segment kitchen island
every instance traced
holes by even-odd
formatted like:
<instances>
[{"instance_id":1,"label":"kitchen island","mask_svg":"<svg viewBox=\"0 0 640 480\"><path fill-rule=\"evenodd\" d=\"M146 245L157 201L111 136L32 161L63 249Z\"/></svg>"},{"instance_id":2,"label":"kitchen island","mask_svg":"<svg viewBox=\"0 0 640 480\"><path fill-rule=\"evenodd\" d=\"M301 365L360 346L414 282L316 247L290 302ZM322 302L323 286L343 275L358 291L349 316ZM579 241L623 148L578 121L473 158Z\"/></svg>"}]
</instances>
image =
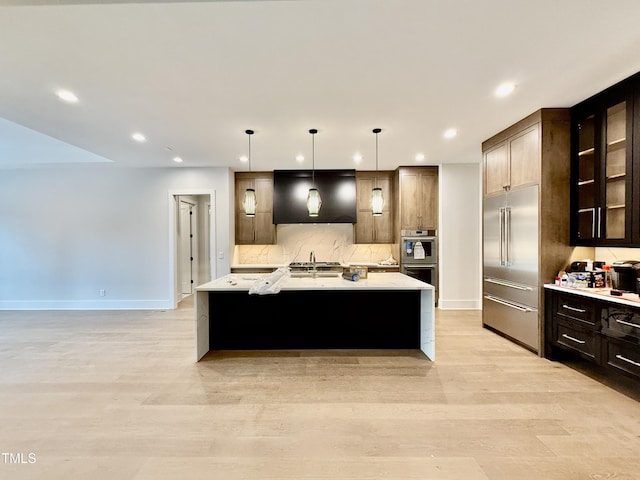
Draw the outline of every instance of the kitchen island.
<instances>
[{"instance_id":1,"label":"kitchen island","mask_svg":"<svg viewBox=\"0 0 640 480\"><path fill-rule=\"evenodd\" d=\"M324 276L282 279L279 293L262 295L249 294L249 290L263 276L254 274L230 274L196 287L196 360L200 360L209 350L323 349L421 349L430 360L435 360L434 288L430 285L399 273L370 273L367 278L354 282L338 276Z\"/></svg>"}]
</instances>

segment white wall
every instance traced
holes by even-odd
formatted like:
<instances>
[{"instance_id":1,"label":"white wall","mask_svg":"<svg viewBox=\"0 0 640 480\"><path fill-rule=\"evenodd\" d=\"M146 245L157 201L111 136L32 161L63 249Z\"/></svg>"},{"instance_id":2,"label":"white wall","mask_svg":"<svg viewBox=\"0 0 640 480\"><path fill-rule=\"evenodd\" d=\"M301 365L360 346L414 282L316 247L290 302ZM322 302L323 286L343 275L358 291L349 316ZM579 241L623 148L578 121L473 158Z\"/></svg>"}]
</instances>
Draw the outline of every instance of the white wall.
<instances>
[{"instance_id":1,"label":"white wall","mask_svg":"<svg viewBox=\"0 0 640 480\"><path fill-rule=\"evenodd\" d=\"M481 172L478 164L445 164L440 167L439 180L440 199L439 203L440 215L439 245L440 261L440 278L439 309L481 309L481 190Z\"/></svg>"},{"instance_id":2,"label":"white wall","mask_svg":"<svg viewBox=\"0 0 640 480\"><path fill-rule=\"evenodd\" d=\"M0 175L0 309L111 308L173 308L174 302L170 292L170 192L187 192L191 190L215 190L216 252L224 252L224 258L215 260L218 276L228 272L230 263L229 204L230 171L220 168L174 168L160 169L120 168L109 165L85 165L66 168L3 170ZM98 296L101 289L107 291L104 297Z\"/></svg>"},{"instance_id":3,"label":"white wall","mask_svg":"<svg viewBox=\"0 0 640 480\"><path fill-rule=\"evenodd\" d=\"M172 308L174 304L170 290L170 193L200 193L204 190L215 190L215 223L216 231L214 259L218 277L229 272L233 239L233 175L225 168L180 168L152 169L120 168L109 165L81 165L68 168L56 167L37 169L1 170L0 175L0 309ZM441 263L439 308L480 308L481 287L480 228L480 172L477 164L441 165L440 172L440 265ZM98 296L101 289L106 291L106 297ZM219 251L223 253L224 259L217 259Z\"/></svg>"}]
</instances>

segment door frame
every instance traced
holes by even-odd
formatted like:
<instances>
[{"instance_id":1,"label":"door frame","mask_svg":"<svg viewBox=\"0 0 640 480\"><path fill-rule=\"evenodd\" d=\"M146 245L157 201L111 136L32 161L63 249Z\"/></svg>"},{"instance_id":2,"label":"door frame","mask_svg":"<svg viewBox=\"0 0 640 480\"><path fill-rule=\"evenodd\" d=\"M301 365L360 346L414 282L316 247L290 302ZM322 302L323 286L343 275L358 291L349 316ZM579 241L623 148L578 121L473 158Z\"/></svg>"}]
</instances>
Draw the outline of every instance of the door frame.
<instances>
[{"instance_id":1,"label":"door frame","mask_svg":"<svg viewBox=\"0 0 640 480\"><path fill-rule=\"evenodd\" d=\"M178 273L177 238L178 218L176 206L176 197L185 196L209 196L209 203L210 207L209 216L209 253L211 278L217 278L216 249L216 193L215 189L192 189L187 188L176 190L169 190L167 199L168 203L169 225L169 243L168 247L169 261L169 300L174 310L181 299L177 283L178 277Z\"/></svg>"}]
</instances>

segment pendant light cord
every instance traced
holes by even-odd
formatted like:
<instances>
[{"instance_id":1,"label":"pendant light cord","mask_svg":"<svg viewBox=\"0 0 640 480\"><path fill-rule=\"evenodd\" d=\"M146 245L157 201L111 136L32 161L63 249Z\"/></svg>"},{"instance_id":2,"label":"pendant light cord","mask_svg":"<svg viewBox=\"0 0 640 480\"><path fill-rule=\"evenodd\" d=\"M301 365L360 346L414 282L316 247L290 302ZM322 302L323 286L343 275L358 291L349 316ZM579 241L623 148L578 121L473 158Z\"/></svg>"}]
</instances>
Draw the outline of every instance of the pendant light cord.
<instances>
[{"instance_id":1,"label":"pendant light cord","mask_svg":"<svg viewBox=\"0 0 640 480\"><path fill-rule=\"evenodd\" d=\"M375 134L376 141L375 145L376 155L376 171L378 171L378 134L383 130L379 128L376 128L371 131Z\"/></svg>"},{"instance_id":2,"label":"pendant light cord","mask_svg":"<svg viewBox=\"0 0 640 480\"><path fill-rule=\"evenodd\" d=\"M253 130L246 130L245 132L248 136L248 154L249 170L251 173L251 135L255 133L254 132Z\"/></svg>"},{"instance_id":3,"label":"pendant light cord","mask_svg":"<svg viewBox=\"0 0 640 480\"><path fill-rule=\"evenodd\" d=\"M312 187L315 188L315 134L317 133L317 129L312 129L308 131L312 136Z\"/></svg>"},{"instance_id":4,"label":"pendant light cord","mask_svg":"<svg viewBox=\"0 0 640 480\"><path fill-rule=\"evenodd\" d=\"M378 171L378 133L376 133L376 171Z\"/></svg>"}]
</instances>

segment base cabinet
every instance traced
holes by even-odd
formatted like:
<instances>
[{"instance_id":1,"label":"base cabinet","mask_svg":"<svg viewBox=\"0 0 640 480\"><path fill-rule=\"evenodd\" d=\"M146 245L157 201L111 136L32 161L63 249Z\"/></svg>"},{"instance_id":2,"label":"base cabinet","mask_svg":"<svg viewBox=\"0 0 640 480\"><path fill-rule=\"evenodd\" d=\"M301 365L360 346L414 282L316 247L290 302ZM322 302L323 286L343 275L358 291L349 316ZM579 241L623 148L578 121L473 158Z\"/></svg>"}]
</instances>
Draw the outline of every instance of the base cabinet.
<instances>
[{"instance_id":1,"label":"base cabinet","mask_svg":"<svg viewBox=\"0 0 640 480\"><path fill-rule=\"evenodd\" d=\"M619 373L640 381L640 305L636 307L622 305L602 299L596 299L584 296L579 291L573 292L558 291L546 288L545 293L545 355L547 359L555 360L567 355L577 356L605 368L613 374Z\"/></svg>"}]
</instances>

